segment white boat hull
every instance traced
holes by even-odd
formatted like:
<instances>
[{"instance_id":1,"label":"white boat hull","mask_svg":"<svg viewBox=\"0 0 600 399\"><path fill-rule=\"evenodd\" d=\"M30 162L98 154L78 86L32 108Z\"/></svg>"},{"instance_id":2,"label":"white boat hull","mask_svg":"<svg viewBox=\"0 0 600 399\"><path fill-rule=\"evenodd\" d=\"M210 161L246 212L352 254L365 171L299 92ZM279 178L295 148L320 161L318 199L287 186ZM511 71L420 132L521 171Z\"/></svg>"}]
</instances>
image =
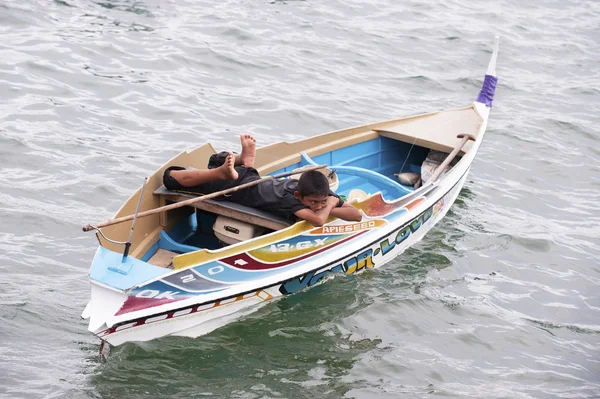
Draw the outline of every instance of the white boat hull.
<instances>
[{"instance_id":1,"label":"white boat hull","mask_svg":"<svg viewBox=\"0 0 600 399\"><path fill-rule=\"evenodd\" d=\"M91 331L100 338L115 346L132 341L147 341L170 335L194 338L204 335L256 311L271 300L283 296L282 287L286 284L276 284L234 297L172 310L161 314L144 317L109 328L105 325ZM390 225L385 233L348 256L342 257L339 261L315 270L300 277L304 282L301 288L307 288L323 281L324 277L333 276L335 272L352 274L362 272L368 269L380 267L394 259L425 236L445 215L458 196L467 176L466 172L455 185L444 195L431 201L423 207L431 210L431 216L405 239L384 254L382 248L382 242L394 243L399 232L419 220L418 215L415 219L406 218L406 223L396 227ZM350 273L342 268L344 264L361 254L370 251L373 255L365 260L365 265ZM363 242L369 242L369 237L365 235ZM105 292L111 291L105 288Z\"/></svg>"}]
</instances>

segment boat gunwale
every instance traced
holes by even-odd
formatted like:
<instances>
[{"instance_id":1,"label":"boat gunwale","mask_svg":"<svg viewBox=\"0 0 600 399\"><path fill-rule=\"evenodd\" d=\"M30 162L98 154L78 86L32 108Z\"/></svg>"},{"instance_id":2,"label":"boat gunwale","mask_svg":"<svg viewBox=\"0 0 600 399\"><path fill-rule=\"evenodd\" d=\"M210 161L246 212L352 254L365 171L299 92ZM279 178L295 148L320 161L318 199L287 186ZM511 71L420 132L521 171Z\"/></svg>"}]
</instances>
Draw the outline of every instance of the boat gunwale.
<instances>
[{"instance_id":1,"label":"boat gunwale","mask_svg":"<svg viewBox=\"0 0 600 399\"><path fill-rule=\"evenodd\" d=\"M263 246L275 243L282 239L286 239L303 234L315 228L304 221L305 222L299 222L284 229L274 231L266 235L215 250L201 249L176 256L173 259L190 256L197 257L202 253L210 255L209 258L198 263L191 263L188 265L174 269L165 268L165 272L163 275L150 279L125 290L125 292L141 287L184 270L200 266L224 257L232 256L259 248ZM449 177L450 173L443 176L435 182L430 184L426 184L418 189L396 199L388 201L384 199L380 191L366 198L368 199L380 195L384 203L390 205L397 205L404 202L408 204L412 200L423 196L429 193ZM473 159L473 157L462 157L450 172L460 169L459 164L463 164L467 158ZM404 208L399 207L389 213L392 214ZM472 150L477 150L480 145L476 145ZM328 221L328 223L338 219L333 218ZM485 124L482 124L481 128L485 128ZM158 227L154 230L163 230ZM481 140L477 140L478 144ZM365 201L361 201L358 205ZM408 212L409 215L413 212Z\"/></svg>"},{"instance_id":2,"label":"boat gunwale","mask_svg":"<svg viewBox=\"0 0 600 399\"><path fill-rule=\"evenodd\" d=\"M479 147L483 135L480 133L485 133L487 118L482 117L483 121L478 131L478 136L474 146L464 155L459 161L448 173L442 176L435 182L423 186L418 189L390 202L386 201L382 198L386 203L391 204L410 198L416 198L421 197L437 187L446 183L450 179L454 181L451 187L446 190L441 194L436 194L431 202L427 201L420 204L415 209L408 212L397 222L393 224L390 231L392 231L395 225L401 225L421 212L424 206L432 206L435 202L442 198L454 188L461 180L465 173L468 173L471 164ZM114 316L106 323L113 325L122 321L131 319L130 315L138 314L137 318L141 318L148 317L153 315L152 311L164 306L168 308L170 304L166 304L126 313L119 316ZM175 270L165 269L165 274L149 280L123 291L124 294L134 289L145 286L159 280L188 269L199 266L206 262L190 265L184 268ZM248 287L242 291L228 295L227 298L239 296L239 292L252 292L279 284L277 283L270 283L267 285L249 285L261 280L254 280L237 285L239 288ZM304 223L306 227L302 231L296 234L308 231L314 228L313 226L306 226L309 222L301 222L290 226L286 229L273 232L269 234L280 233ZM287 281L307 273L304 269L302 272L298 271L293 276L284 278L280 281ZM217 292L206 294L209 295L214 295L214 299L208 299L201 303L210 303L220 300ZM191 298L182 300L184 303L189 301L190 305L185 305L181 308L186 308L195 304L196 296ZM241 246L254 242L255 243L254 239L249 241L238 243L224 249ZM233 254L245 252L252 249L232 248L236 250ZM458 179L454 175L457 170L464 169ZM383 232L372 242L376 242L379 237L383 237L388 233ZM336 259L326 264L334 263L340 259ZM170 310L165 309L161 314ZM381 193L376 193L375 195L381 195ZM465 162L470 162L465 166ZM183 305L181 302L177 305ZM286 238L292 237L288 235ZM357 253L355 251L350 253Z\"/></svg>"},{"instance_id":3,"label":"boat gunwale","mask_svg":"<svg viewBox=\"0 0 600 399\"><path fill-rule=\"evenodd\" d=\"M422 197L436 187L444 186L451 179L454 183L446 190L433 196L430 200L424 202L404 215L394 224L390 223L391 231L397 226L402 225L413 218L451 192L468 172L481 143L486 127L487 118L482 116L483 122L480 127L475 145L470 149L448 173L442 176L435 182L426 185L393 201L400 201L407 197L414 198ZM269 288L303 275L311 271L302 270L296 272L293 276L284 278L266 285L250 285L261 280L255 280L237 285L235 286L241 288L248 287L239 292L230 294L220 299L217 292L207 294L215 297L197 303L198 295L177 302L177 310L169 307L172 303L125 313L121 315L112 317L106 320L107 325L113 326L129 322L134 319L146 319L157 315L185 309L198 305L208 304ZM168 272L156 278L151 279L135 287L142 287L179 272L202 265L198 264L176 270L166 269ZM368 244L371 245L389 233L382 232ZM325 265L330 265L344 258L344 257L330 261ZM318 270L325 267L321 265L309 270ZM158 313L152 312L161 307L166 307ZM463 169L461 175L456 177L456 172ZM307 226L305 232L315 227ZM359 251L353 251L349 254L359 253ZM292 229L297 223L287 228ZM243 242L234 245L243 245ZM367 246L362 246L361 249L367 248ZM134 287L122 293L130 291Z\"/></svg>"}]
</instances>

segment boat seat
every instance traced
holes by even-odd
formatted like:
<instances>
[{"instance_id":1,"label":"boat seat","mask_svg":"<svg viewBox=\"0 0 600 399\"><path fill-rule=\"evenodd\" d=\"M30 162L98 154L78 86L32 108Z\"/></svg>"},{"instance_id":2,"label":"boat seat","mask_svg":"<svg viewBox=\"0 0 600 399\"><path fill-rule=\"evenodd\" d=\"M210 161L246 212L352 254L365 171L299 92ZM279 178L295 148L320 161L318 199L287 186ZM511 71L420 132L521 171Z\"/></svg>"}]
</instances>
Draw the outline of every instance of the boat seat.
<instances>
[{"instance_id":1,"label":"boat seat","mask_svg":"<svg viewBox=\"0 0 600 399\"><path fill-rule=\"evenodd\" d=\"M286 228L293 224L286 219L265 211L228 201L210 199L196 202L189 205L196 208L227 217L267 228L273 230L278 230ZM200 194L169 190L163 185L154 191L153 195L159 195L162 199L174 202L179 202L200 196Z\"/></svg>"},{"instance_id":2,"label":"boat seat","mask_svg":"<svg viewBox=\"0 0 600 399\"><path fill-rule=\"evenodd\" d=\"M156 266L167 268L172 268L172 259L180 254L178 253L163 249L158 249L156 253L146 262Z\"/></svg>"}]
</instances>

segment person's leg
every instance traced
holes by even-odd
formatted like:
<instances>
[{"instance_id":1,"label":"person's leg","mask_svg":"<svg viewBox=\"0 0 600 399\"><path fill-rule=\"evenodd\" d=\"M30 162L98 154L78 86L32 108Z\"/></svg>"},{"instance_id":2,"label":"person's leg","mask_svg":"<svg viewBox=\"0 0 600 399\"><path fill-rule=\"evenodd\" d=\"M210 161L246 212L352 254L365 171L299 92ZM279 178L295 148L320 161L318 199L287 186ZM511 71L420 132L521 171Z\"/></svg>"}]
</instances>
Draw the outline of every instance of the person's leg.
<instances>
[{"instance_id":1,"label":"person's leg","mask_svg":"<svg viewBox=\"0 0 600 399\"><path fill-rule=\"evenodd\" d=\"M221 166L212 169L204 170L171 170L169 174L174 179L180 184L185 187L190 187L197 186L215 181L216 180L236 180L238 177L238 173L234 168L234 155L230 152Z\"/></svg>"},{"instance_id":2,"label":"person's leg","mask_svg":"<svg viewBox=\"0 0 600 399\"><path fill-rule=\"evenodd\" d=\"M253 167L256 150L256 140L251 134L240 135L240 141L242 146L242 150L241 154L233 153L234 157L234 167L247 167L245 168ZM208 169L216 168L222 165L229 153L224 151L211 156L208 163Z\"/></svg>"},{"instance_id":3,"label":"person's leg","mask_svg":"<svg viewBox=\"0 0 600 399\"><path fill-rule=\"evenodd\" d=\"M256 150L256 139L252 135L248 134L241 134L240 137L242 148L241 154L235 154L235 166L243 166L247 168L253 167L255 158Z\"/></svg>"},{"instance_id":4,"label":"person's leg","mask_svg":"<svg viewBox=\"0 0 600 399\"><path fill-rule=\"evenodd\" d=\"M223 165L225 162L230 153L231 152L223 151L216 154L211 155L208 162L207 167L209 169L214 169L219 167ZM234 153L233 152L234 158L238 156L238 154Z\"/></svg>"}]
</instances>

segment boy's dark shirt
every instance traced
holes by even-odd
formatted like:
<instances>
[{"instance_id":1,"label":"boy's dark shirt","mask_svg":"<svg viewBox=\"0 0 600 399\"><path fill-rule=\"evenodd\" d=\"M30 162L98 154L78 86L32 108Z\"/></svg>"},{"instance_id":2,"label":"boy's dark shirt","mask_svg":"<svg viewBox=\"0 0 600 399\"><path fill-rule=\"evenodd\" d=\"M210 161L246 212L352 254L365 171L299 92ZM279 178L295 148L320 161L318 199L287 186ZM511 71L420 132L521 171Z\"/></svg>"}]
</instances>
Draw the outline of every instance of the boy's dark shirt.
<instances>
[{"instance_id":1,"label":"boy's dark shirt","mask_svg":"<svg viewBox=\"0 0 600 399\"><path fill-rule=\"evenodd\" d=\"M294 193L297 189L298 184L298 180L294 179L285 179L283 180L271 180L260 183L243 191L246 191L242 204L264 210L285 218L292 222L296 221L295 213L302 209L309 208L295 198Z\"/></svg>"}]
</instances>

